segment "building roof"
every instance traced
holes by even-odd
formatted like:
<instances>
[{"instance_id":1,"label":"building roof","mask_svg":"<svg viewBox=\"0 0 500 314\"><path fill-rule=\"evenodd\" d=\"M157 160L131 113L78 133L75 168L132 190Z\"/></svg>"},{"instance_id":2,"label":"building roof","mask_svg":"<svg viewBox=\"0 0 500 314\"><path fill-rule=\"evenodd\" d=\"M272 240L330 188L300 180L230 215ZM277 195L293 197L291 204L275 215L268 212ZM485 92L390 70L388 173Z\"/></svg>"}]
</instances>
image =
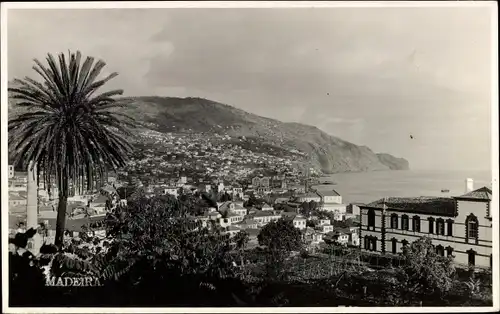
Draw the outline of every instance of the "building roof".
<instances>
[{"instance_id":1,"label":"building roof","mask_svg":"<svg viewBox=\"0 0 500 314\"><path fill-rule=\"evenodd\" d=\"M456 197L458 199L482 200L489 201L490 201L492 196L492 190L487 187L482 187L480 188L475 190L467 193L463 195Z\"/></svg>"},{"instance_id":2,"label":"building roof","mask_svg":"<svg viewBox=\"0 0 500 314\"><path fill-rule=\"evenodd\" d=\"M300 215L297 215L292 219L297 220L308 220L306 218Z\"/></svg>"},{"instance_id":3,"label":"building roof","mask_svg":"<svg viewBox=\"0 0 500 314\"><path fill-rule=\"evenodd\" d=\"M422 197L390 197L385 199L381 199L359 207L367 208L382 209L384 208L384 201L387 210L398 211L412 213L432 215L451 216L456 216L456 206L454 198L434 197Z\"/></svg>"},{"instance_id":4,"label":"building roof","mask_svg":"<svg viewBox=\"0 0 500 314\"><path fill-rule=\"evenodd\" d=\"M308 193L304 193L297 195L296 199L297 198L314 198L312 197L317 198L322 196L317 192L306 192Z\"/></svg>"},{"instance_id":5,"label":"building roof","mask_svg":"<svg viewBox=\"0 0 500 314\"><path fill-rule=\"evenodd\" d=\"M26 198L16 193L10 192L9 193L9 201L14 200L26 200Z\"/></svg>"},{"instance_id":6,"label":"building roof","mask_svg":"<svg viewBox=\"0 0 500 314\"><path fill-rule=\"evenodd\" d=\"M292 219L296 217L298 214L295 212L282 212L281 215L285 218L292 218Z\"/></svg>"},{"instance_id":7,"label":"building roof","mask_svg":"<svg viewBox=\"0 0 500 314\"><path fill-rule=\"evenodd\" d=\"M261 230L262 229L256 228L258 229L250 228L245 230L249 235L251 237L257 237Z\"/></svg>"},{"instance_id":8,"label":"building roof","mask_svg":"<svg viewBox=\"0 0 500 314\"><path fill-rule=\"evenodd\" d=\"M236 202L229 201L222 203L219 207L219 211L223 211L238 210L245 210L247 209L243 207L242 203L240 203ZM230 209L230 205L233 204L234 204L234 209Z\"/></svg>"},{"instance_id":9,"label":"building roof","mask_svg":"<svg viewBox=\"0 0 500 314\"><path fill-rule=\"evenodd\" d=\"M280 216L280 213L277 212L273 210L271 211L267 211L257 210L253 215L253 216L258 217L275 216Z\"/></svg>"},{"instance_id":10,"label":"building roof","mask_svg":"<svg viewBox=\"0 0 500 314\"><path fill-rule=\"evenodd\" d=\"M258 222L252 218L245 218L245 219L238 223L236 224L241 225L248 225L257 224Z\"/></svg>"},{"instance_id":11,"label":"building roof","mask_svg":"<svg viewBox=\"0 0 500 314\"><path fill-rule=\"evenodd\" d=\"M230 231L241 231L241 228L238 227L233 225L231 225L227 227L227 230Z\"/></svg>"},{"instance_id":12,"label":"building roof","mask_svg":"<svg viewBox=\"0 0 500 314\"><path fill-rule=\"evenodd\" d=\"M336 191L332 189L333 190L321 191L317 191L318 194L324 197L325 196L340 196L340 194Z\"/></svg>"}]
</instances>

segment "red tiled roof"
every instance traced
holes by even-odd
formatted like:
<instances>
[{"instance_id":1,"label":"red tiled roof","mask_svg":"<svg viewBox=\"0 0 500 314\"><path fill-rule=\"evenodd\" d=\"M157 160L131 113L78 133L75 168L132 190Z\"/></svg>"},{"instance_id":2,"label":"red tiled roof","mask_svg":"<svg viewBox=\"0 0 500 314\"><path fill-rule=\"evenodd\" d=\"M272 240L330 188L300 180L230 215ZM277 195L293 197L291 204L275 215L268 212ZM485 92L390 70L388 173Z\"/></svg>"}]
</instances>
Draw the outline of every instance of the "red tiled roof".
<instances>
[{"instance_id":1,"label":"red tiled roof","mask_svg":"<svg viewBox=\"0 0 500 314\"><path fill-rule=\"evenodd\" d=\"M480 188L475 190L467 193L458 197L455 198L459 199L468 199L487 200L491 200L492 192L488 187L482 187Z\"/></svg>"}]
</instances>

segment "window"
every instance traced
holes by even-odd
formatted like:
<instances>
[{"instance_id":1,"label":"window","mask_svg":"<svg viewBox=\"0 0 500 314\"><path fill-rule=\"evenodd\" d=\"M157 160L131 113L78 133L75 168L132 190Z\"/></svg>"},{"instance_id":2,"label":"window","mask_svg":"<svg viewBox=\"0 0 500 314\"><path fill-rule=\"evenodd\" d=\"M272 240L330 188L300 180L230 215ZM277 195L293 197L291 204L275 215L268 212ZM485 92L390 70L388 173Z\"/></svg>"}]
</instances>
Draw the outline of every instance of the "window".
<instances>
[{"instance_id":1,"label":"window","mask_svg":"<svg viewBox=\"0 0 500 314\"><path fill-rule=\"evenodd\" d=\"M429 227L429 234L433 234L434 232L434 219L433 217L429 217L428 219Z\"/></svg>"},{"instance_id":2,"label":"window","mask_svg":"<svg viewBox=\"0 0 500 314\"><path fill-rule=\"evenodd\" d=\"M374 236L371 240L371 249L372 251L376 251L377 249L377 238L375 237Z\"/></svg>"},{"instance_id":3,"label":"window","mask_svg":"<svg viewBox=\"0 0 500 314\"><path fill-rule=\"evenodd\" d=\"M447 221L447 235L449 236L453 236L453 220L449 219Z\"/></svg>"},{"instance_id":4,"label":"window","mask_svg":"<svg viewBox=\"0 0 500 314\"><path fill-rule=\"evenodd\" d=\"M436 234L439 235L445 235L445 227L444 220L440 218L436 220Z\"/></svg>"},{"instance_id":5,"label":"window","mask_svg":"<svg viewBox=\"0 0 500 314\"><path fill-rule=\"evenodd\" d=\"M365 250L374 251L376 251L377 238L372 236L365 236L364 246Z\"/></svg>"},{"instance_id":6,"label":"window","mask_svg":"<svg viewBox=\"0 0 500 314\"><path fill-rule=\"evenodd\" d=\"M476 252L472 249L467 252L468 254L468 262L469 266L475 266L475 260Z\"/></svg>"},{"instance_id":7,"label":"window","mask_svg":"<svg viewBox=\"0 0 500 314\"><path fill-rule=\"evenodd\" d=\"M477 222L473 221L469 221L468 226L468 238L475 238L478 230L477 226Z\"/></svg>"},{"instance_id":8,"label":"window","mask_svg":"<svg viewBox=\"0 0 500 314\"><path fill-rule=\"evenodd\" d=\"M470 214L466 219L466 242L470 242L470 239L474 239L477 245L478 239L478 222L477 218L474 214Z\"/></svg>"},{"instance_id":9,"label":"window","mask_svg":"<svg viewBox=\"0 0 500 314\"><path fill-rule=\"evenodd\" d=\"M449 246L446 248L447 255L448 257L453 256L453 248Z\"/></svg>"},{"instance_id":10,"label":"window","mask_svg":"<svg viewBox=\"0 0 500 314\"><path fill-rule=\"evenodd\" d=\"M392 239L392 253L395 254L397 253L397 239L393 238Z\"/></svg>"},{"instance_id":11,"label":"window","mask_svg":"<svg viewBox=\"0 0 500 314\"><path fill-rule=\"evenodd\" d=\"M444 251L445 251L443 246L441 245L437 245L436 248L436 254L440 256L444 256Z\"/></svg>"},{"instance_id":12,"label":"window","mask_svg":"<svg viewBox=\"0 0 500 314\"><path fill-rule=\"evenodd\" d=\"M368 214L368 229L373 228L374 230L375 224L375 213L373 209L369 209Z\"/></svg>"},{"instance_id":13,"label":"window","mask_svg":"<svg viewBox=\"0 0 500 314\"><path fill-rule=\"evenodd\" d=\"M409 219L407 215L402 215L401 220L401 229L404 230L408 230L409 228Z\"/></svg>"},{"instance_id":14,"label":"window","mask_svg":"<svg viewBox=\"0 0 500 314\"><path fill-rule=\"evenodd\" d=\"M413 224L412 227L413 231L420 232L420 217L418 216L413 216L412 223Z\"/></svg>"},{"instance_id":15,"label":"window","mask_svg":"<svg viewBox=\"0 0 500 314\"><path fill-rule=\"evenodd\" d=\"M401 241L404 248L405 247L408 245L408 241L405 239Z\"/></svg>"},{"instance_id":16,"label":"window","mask_svg":"<svg viewBox=\"0 0 500 314\"><path fill-rule=\"evenodd\" d=\"M392 229L397 229L398 227L398 215L396 214L392 214L391 216L391 220L390 225Z\"/></svg>"}]
</instances>

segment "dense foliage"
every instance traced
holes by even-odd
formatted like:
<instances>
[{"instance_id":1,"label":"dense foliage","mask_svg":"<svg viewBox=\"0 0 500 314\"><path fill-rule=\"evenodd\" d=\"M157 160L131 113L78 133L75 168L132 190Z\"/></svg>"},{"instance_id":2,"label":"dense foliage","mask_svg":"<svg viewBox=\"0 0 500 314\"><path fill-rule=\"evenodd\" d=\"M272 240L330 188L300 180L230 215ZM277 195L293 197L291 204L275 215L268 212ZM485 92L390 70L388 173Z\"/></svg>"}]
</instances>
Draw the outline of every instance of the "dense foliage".
<instances>
[{"instance_id":1,"label":"dense foliage","mask_svg":"<svg viewBox=\"0 0 500 314\"><path fill-rule=\"evenodd\" d=\"M435 254L429 239L422 239L409 246L396 264L389 256L371 255L360 250L332 245L326 247L323 253L294 256L289 252L301 250L301 234L288 219L267 224L258 238L265 247L245 251L250 236L244 231L231 238L215 227L203 228L191 218L189 209L192 205L188 198L175 199L169 196L157 196L149 199L140 194L130 200L127 207L119 207L109 214L104 222L109 237L103 239L94 235L90 226L79 237L65 243L62 252L57 247L43 246L39 256L35 257L25 250L26 237L16 236L18 249L9 255L10 305L37 306L229 306L330 306L345 305L360 306L477 305L491 305L491 274L476 274L472 272L454 273L449 260ZM81 277L90 276L99 278L102 285L95 287L46 287L46 279L53 277Z\"/></svg>"},{"instance_id":2,"label":"dense foliage","mask_svg":"<svg viewBox=\"0 0 500 314\"><path fill-rule=\"evenodd\" d=\"M403 268L406 278L406 285L413 294L421 296L425 296L437 294L441 295L446 293L451 289L453 276L455 272L452 258L438 255L435 248L432 244L431 238L422 238L414 242L404 249L405 264Z\"/></svg>"}]
</instances>

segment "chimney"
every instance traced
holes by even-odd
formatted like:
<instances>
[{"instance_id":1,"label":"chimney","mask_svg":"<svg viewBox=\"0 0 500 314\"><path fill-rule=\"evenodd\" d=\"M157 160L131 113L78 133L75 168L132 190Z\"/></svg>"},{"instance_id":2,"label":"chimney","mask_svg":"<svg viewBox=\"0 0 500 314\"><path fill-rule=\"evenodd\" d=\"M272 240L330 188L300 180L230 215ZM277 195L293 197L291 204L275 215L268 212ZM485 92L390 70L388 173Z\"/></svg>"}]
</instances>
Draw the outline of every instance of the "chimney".
<instances>
[{"instance_id":1,"label":"chimney","mask_svg":"<svg viewBox=\"0 0 500 314\"><path fill-rule=\"evenodd\" d=\"M473 179L471 178L467 178L465 181L466 184L465 189L465 193L468 193L474 190L473 183Z\"/></svg>"}]
</instances>

